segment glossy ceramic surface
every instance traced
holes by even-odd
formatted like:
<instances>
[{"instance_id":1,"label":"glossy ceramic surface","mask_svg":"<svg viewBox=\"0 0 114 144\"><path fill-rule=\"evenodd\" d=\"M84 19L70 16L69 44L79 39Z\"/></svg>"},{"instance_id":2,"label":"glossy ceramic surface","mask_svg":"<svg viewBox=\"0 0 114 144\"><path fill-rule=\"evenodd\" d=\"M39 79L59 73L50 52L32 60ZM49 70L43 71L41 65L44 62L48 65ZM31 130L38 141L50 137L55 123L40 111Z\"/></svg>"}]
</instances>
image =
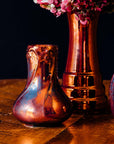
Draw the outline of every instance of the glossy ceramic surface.
<instances>
[{"instance_id":1,"label":"glossy ceramic surface","mask_svg":"<svg viewBox=\"0 0 114 144\"><path fill-rule=\"evenodd\" d=\"M80 23L79 22L76 18L76 14L68 14L69 30L69 48L67 62L65 71L63 77L63 89L66 94L71 100L71 101L75 101L76 107L76 109L84 110L101 109L103 108L106 102L106 99L102 82L101 75L99 71L99 66L97 52L97 39L96 41L97 33L97 21L98 17L96 14L96 19L92 20L89 24L84 25Z\"/></svg>"},{"instance_id":2,"label":"glossy ceramic surface","mask_svg":"<svg viewBox=\"0 0 114 144\"><path fill-rule=\"evenodd\" d=\"M57 75L57 69L56 71L57 63L57 47L52 45L35 45L33 46L28 46L27 52L28 72L28 77L26 86L24 90L20 96L18 98L15 103L13 107L13 113L18 120L26 124L27 125L33 125L31 126L40 125L51 124L63 122L65 120L70 116L72 112L71 109L72 108L70 100L68 98L62 90L58 82Z\"/></svg>"}]
</instances>

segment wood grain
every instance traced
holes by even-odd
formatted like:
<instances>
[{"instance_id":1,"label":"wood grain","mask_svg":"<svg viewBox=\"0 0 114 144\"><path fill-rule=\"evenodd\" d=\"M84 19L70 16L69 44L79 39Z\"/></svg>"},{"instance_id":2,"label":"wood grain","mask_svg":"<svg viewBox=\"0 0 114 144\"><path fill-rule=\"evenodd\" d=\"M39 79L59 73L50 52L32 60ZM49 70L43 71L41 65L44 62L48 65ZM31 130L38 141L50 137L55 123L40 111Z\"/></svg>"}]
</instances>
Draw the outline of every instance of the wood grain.
<instances>
[{"instance_id":1,"label":"wood grain","mask_svg":"<svg viewBox=\"0 0 114 144\"><path fill-rule=\"evenodd\" d=\"M101 138L101 144L108 143L114 142L114 120L111 116L107 115L100 115L96 117L88 118L84 119L83 115L78 115L74 114L66 121L61 125L60 126L52 127L38 127L32 128L26 127L15 118L12 114L12 110L13 104L16 99L23 90L27 81L24 79L14 79L12 80L0 80L0 144L43 144L48 143L67 144L90 144L91 143L94 144L94 141L96 144L100 143L97 139ZM108 92L109 86L110 81L104 81L104 84L106 88L106 93L108 96ZM88 143L88 142L91 136L91 141Z\"/></svg>"},{"instance_id":2,"label":"wood grain","mask_svg":"<svg viewBox=\"0 0 114 144\"><path fill-rule=\"evenodd\" d=\"M38 143L42 144L48 141L63 131L68 127L74 123L83 116L80 115L76 116L77 115L72 115L72 117L70 118L60 126L58 127L42 127L30 128L26 127L15 118L12 114L12 110L13 104L16 99L20 93L21 93L25 86L26 82L26 80L24 79L20 80L16 79L18 80L1 80L0 83L0 144L12 144L16 142L16 144L38 144Z\"/></svg>"},{"instance_id":3,"label":"wood grain","mask_svg":"<svg viewBox=\"0 0 114 144\"><path fill-rule=\"evenodd\" d=\"M97 115L95 116L94 116L83 118L63 131L63 132L45 144L114 144L114 117L110 115ZM67 136L67 140L66 138Z\"/></svg>"}]
</instances>

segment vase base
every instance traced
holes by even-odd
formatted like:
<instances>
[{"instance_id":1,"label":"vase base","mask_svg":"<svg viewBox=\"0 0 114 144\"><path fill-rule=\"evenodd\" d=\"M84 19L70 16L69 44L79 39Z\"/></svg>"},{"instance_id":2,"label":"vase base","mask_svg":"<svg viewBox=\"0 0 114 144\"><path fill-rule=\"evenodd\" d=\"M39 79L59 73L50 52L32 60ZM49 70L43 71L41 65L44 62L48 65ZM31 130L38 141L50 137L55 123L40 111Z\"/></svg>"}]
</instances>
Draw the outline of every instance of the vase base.
<instances>
[{"instance_id":1,"label":"vase base","mask_svg":"<svg viewBox=\"0 0 114 144\"><path fill-rule=\"evenodd\" d=\"M71 100L73 104L73 113L79 114L77 113L82 114L102 114L111 113L110 108L109 101L108 103L107 96L105 100L105 101L100 102L100 103L96 101L82 101L84 100L80 101L74 100L76 101L72 100L74 101Z\"/></svg>"},{"instance_id":2,"label":"vase base","mask_svg":"<svg viewBox=\"0 0 114 144\"><path fill-rule=\"evenodd\" d=\"M34 124L23 124L25 127L30 128L44 127L55 127L62 126L64 125L60 122L56 123L50 123L46 122L48 123L44 123Z\"/></svg>"},{"instance_id":3,"label":"vase base","mask_svg":"<svg viewBox=\"0 0 114 144\"><path fill-rule=\"evenodd\" d=\"M35 128L35 126L31 124L23 124L25 127L30 128Z\"/></svg>"}]
</instances>

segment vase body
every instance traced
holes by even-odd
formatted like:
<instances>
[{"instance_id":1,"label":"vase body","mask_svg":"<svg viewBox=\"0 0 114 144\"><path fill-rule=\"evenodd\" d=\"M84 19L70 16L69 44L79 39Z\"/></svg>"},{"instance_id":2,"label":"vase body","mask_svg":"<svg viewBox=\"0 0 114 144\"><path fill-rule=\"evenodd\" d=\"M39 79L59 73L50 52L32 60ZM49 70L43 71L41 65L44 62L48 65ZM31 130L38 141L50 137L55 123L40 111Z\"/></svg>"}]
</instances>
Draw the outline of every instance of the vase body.
<instances>
[{"instance_id":1,"label":"vase body","mask_svg":"<svg viewBox=\"0 0 114 144\"><path fill-rule=\"evenodd\" d=\"M23 123L27 125L31 125L33 126L40 125L53 124L62 122L68 118L70 116L71 112L71 102L62 90L58 83L57 76L56 68L57 66L57 47L52 45L36 45L32 46L28 46L27 52L28 72L28 77L26 86L24 90L21 94L17 99L13 107L13 113L16 118Z\"/></svg>"},{"instance_id":2,"label":"vase body","mask_svg":"<svg viewBox=\"0 0 114 144\"><path fill-rule=\"evenodd\" d=\"M103 88L101 76L99 70L99 66L97 52L96 33L97 35L97 22L98 16L88 24L84 25L80 23L79 22L76 18L75 14L68 14L69 30L69 47L67 61L66 67L65 71L63 75L63 85L62 87L67 96L75 103L75 109L82 110L103 109L104 105L106 102L106 98L104 92L104 88Z\"/></svg>"}]
</instances>

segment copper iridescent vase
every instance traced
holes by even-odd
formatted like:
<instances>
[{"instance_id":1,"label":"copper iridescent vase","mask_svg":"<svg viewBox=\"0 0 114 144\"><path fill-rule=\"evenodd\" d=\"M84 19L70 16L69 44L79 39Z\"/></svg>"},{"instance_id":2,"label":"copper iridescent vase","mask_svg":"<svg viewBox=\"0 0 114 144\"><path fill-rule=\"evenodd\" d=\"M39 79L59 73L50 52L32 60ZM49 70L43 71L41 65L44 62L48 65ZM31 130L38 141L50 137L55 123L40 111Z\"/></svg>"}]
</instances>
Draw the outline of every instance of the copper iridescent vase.
<instances>
[{"instance_id":1,"label":"copper iridescent vase","mask_svg":"<svg viewBox=\"0 0 114 144\"><path fill-rule=\"evenodd\" d=\"M61 88L58 82L57 75L57 69L56 71L57 65L57 46L51 45L35 45L31 46L28 46L27 52L28 72L28 77L26 86L24 90L21 94L17 99L13 107L13 113L16 118L23 123L30 126L45 125L45 126L60 123L66 120L71 114L71 107L72 109L71 103L69 99L65 94Z\"/></svg>"},{"instance_id":2,"label":"copper iridescent vase","mask_svg":"<svg viewBox=\"0 0 114 144\"><path fill-rule=\"evenodd\" d=\"M76 18L76 16L73 12L73 14L68 14L69 30L69 47L67 61L66 67L65 71L63 75L63 83L62 87L64 91L66 94L75 105L75 110L85 111L89 110L96 111L102 111L107 102L102 81L101 75L99 71L99 65L98 61L96 37L97 35L97 27L98 15L92 20L88 23L84 25L79 22Z\"/></svg>"}]
</instances>

